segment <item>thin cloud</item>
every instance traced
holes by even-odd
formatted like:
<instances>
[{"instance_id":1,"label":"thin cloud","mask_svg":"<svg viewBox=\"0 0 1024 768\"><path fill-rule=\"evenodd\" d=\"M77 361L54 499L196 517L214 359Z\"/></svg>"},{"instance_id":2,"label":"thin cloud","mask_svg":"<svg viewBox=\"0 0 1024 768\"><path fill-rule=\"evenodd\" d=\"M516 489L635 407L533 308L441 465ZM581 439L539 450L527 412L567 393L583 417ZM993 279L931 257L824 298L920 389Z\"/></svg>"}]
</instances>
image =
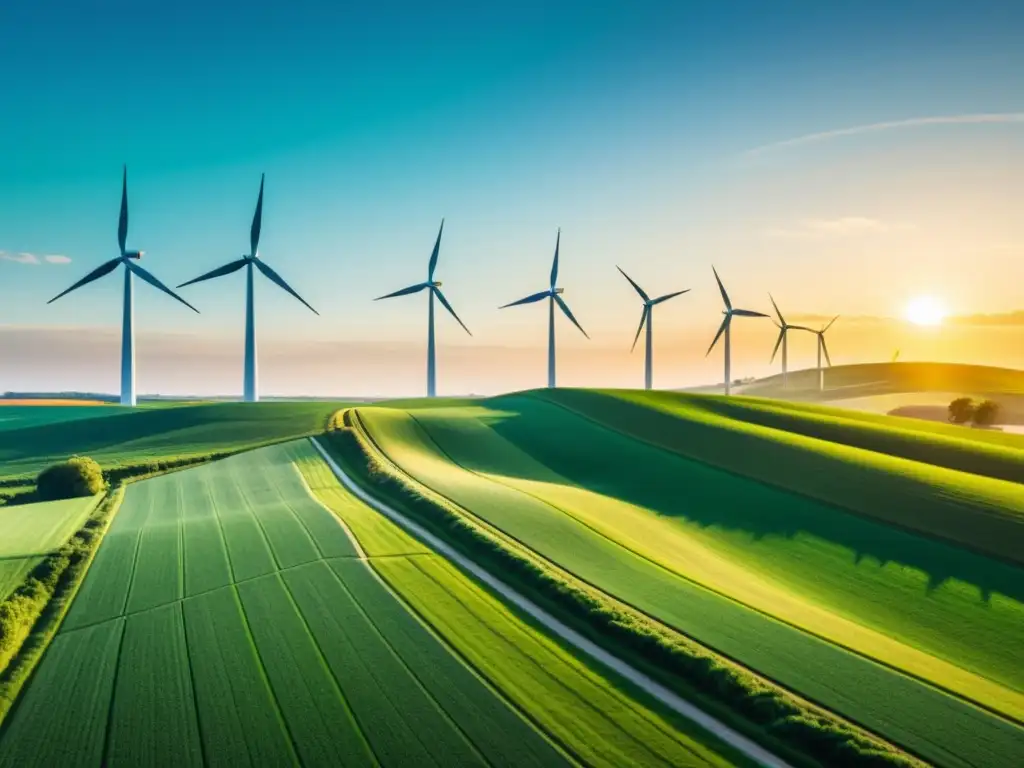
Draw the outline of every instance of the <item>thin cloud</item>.
<instances>
[{"instance_id":1,"label":"thin cloud","mask_svg":"<svg viewBox=\"0 0 1024 768\"><path fill-rule=\"evenodd\" d=\"M764 145L748 150L744 154L750 158L767 152L831 140L831 139L890 130L938 125L960 125L1024 123L1024 113L983 113L978 114L935 116L884 122L814 133Z\"/></svg>"},{"instance_id":2,"label":"thin cloud","mask_svg":"<svg viewBox=\"0 0 1024 768\"><path fill-rule=\"evenodd\" d=\"M953 323L959 325L982 326L1024 326L1024 310L1019 310L1006 313L984 314L976 314L947 317L947 322Z\"/></svg>"},{"instance_id":3,"label":"thin cloud","mask_svg":"<svg viewBox=\"0 0 1024 768\"><path fill-rule=\"evenodd\" d=\"M795 227L769 229L763 233L766 237L775 238L802 239L832 237L846 237L879 233L889 230L889 226L880 220L864 217L849 216L832 219L811 219L802 221Z\"/></svg>"},{"instance_id":4,"label":"thin cloud","mask_svg":"<svg viewBox=\"0 0 1024 768\"><path fill-rule=\"evenodd\" d=\"M27 265L38 265L44 263L63 265L71 262L71 258L67 256L56 254L40 257L35 254L24 252L15 254L3 251L0 251L0 260L4 260Z\"/></svg>"}]
</instances>

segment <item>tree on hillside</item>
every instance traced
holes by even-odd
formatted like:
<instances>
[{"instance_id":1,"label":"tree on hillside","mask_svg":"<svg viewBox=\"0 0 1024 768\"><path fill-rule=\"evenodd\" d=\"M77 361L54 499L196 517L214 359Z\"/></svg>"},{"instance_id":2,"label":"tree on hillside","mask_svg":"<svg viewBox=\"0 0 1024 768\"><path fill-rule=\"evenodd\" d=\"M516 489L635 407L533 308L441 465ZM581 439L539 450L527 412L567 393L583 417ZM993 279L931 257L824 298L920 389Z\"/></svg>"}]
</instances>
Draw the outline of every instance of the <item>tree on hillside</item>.
<instances>
[{"instance_id":1,"label":"tree on hillside","mask_svg":"<svg viewBox=\"0 0 1024 768\"><path fill-rule=\"evenodd\" d=\"M45 501L94 495L106 489L106 484L99 464L89 457L79 457L75 456L64 462L52 465L41 472L37 479L37 493L39 499Z\"/></svg>"},{"instance_id":2,"label":"tree on hillside","mask_svg":"<svg viewBox=\"0 0 1024 768\"><path fill-rule=\"evenodd\" d=\"M999 408L998 404L990 400L985 400L974 408L972 419L975 426L986 427L993 425L997 420L999 412Z\"/></svg>"},{"instance_id":3,"label":"tree on hillside","mask_svg":"<svg viewBox=\"0 0 1024 768\"><path fill-rule=\"evenodd\" d=\"M958 424L963 424L968 422L974 416L975 407L972 399L968 397L960 397L951 401L948 407L948 420L953 423Z\"/></svg>"}]
</instances>

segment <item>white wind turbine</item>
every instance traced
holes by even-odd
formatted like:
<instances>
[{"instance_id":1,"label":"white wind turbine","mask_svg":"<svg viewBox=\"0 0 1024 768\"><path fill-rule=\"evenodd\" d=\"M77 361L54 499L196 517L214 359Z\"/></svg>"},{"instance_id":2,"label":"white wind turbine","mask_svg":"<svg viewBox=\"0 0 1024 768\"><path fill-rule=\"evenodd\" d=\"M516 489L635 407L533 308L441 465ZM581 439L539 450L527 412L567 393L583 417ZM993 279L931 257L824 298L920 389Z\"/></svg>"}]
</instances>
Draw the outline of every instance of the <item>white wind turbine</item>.
<instances>
[{"instance_id":1,"label":"white wind turbine","mask_svg":"<svg viewBox=\"0 0 1024 768\"><path fill-rule=\"evenodd\" d=\"M713 270L725 307L723 311L724 318L706 354L710 354L718 340L724 333L724 394L729 396L731 389L731 323L734 316L745 317L769 317L765 314L755 311L733 308L728 295L716 271L713 266Z\"/></svg>"},{"instance_id":2,"label":"white wind turbine","mask_svg":"<svg viewBox=\"0 0 1024 768\"><path fill-rule=\"evenodd\" d=\"M653 343L652 339L653 307L670 299L688 292L690 289L675 292L653 299L631 278L618 266L619 270L640 296L644 303L644 307L637 332L631 350L635 349L640 334L646 326L645 381L645 389L650 390L652 386L653 372Z\"/></svg>"}]
</instances>

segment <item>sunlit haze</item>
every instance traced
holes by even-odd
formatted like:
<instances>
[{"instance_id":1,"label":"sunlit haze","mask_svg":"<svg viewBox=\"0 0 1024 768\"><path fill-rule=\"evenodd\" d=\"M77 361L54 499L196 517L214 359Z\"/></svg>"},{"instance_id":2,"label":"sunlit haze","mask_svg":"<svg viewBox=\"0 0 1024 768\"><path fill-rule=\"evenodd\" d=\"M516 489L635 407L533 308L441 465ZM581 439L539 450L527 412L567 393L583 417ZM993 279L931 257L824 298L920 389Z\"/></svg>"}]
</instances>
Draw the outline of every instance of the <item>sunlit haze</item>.
<instances>
[{"instance_id":1,"label":"sunlit haze","mask_svg":"<svg viewBox=\"0 0 1024 768\"><path fill-rule=\"evenodd\" d=\"M440 219L446 220L436 277L473 337L444 312L437 316L439 394L489 393L544 385L548 307L538 304L499 310L497 306L547 288L557 228L562 227L560 286L590 341L558 317L559 384L641 386L643 346L629 354L642 305L616 264L653 295L693 289L657 309L654 386L679 387L721 381L722 349L705 354L722 316L713 264L737 306L770 313L769 290L789 322L821 324L839 314L828 341L833 364L918 359L1024 367L1024 87L1023 6L991 3L985 13L951 2L789 4L762 15L759 3L393 3L352 6L314 2L183 2L147 5L37 2L0 4L6 60L19 74L4 80L0 146L0 349L6 390L118 391L121 281L113 275L48 305L52 298L116 253L122 163L127 163L131 206L129 248L147 251L141 264L173 287L244 254L261 172L267 177L260 255L321 313L317 317L265 279L257 285L261 391L268 395L415 395L424 392L427 295L374 303L374 297L423 280ZM177 394L240 393L245 280L242 272L181 290L199 316L143 283L135 287L139 392ZM768 375L776 330L769 320L749 319L732 331L734 377ZM814 337L801 333L788 350L791 369L815 365Z\"/></svg>"}]
</instances>

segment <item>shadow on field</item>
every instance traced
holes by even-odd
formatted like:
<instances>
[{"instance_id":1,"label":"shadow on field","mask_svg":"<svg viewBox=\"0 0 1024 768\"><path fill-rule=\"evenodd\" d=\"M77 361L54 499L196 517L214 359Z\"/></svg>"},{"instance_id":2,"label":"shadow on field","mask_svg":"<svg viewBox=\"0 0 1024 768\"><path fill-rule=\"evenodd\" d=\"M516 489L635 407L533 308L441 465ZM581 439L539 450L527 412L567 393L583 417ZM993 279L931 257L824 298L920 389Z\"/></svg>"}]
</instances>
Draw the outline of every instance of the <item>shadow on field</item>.
<instances>
[{"instance_id":1,"label":"shadow on field","mask_svg":"<svg viewBox=\"0 0 1024 768\"><path fill-rule=\"evenodd\" d=\"M545 473L545 469L580 487L706 528L740 531L756 543L772 537L790 538L802 533L847 549L855 566L868 559L884 564L896 563L927 574L927 593L951 578L977 587L986 603L994 591L1024 603L1024 570L927 537L918 536L858 516L820 502L729 473L642 442L602 426L553 403L528 396L505 396L482 404L500 411L482 419L490 429L544 467L527 460L501 461L485 450L466 450L472 435L452 432L443 419L418 419L444 450L460 439L464 443L458 460L469 469L542 481L559 481Z\"/></svg>"}]
</instances>

